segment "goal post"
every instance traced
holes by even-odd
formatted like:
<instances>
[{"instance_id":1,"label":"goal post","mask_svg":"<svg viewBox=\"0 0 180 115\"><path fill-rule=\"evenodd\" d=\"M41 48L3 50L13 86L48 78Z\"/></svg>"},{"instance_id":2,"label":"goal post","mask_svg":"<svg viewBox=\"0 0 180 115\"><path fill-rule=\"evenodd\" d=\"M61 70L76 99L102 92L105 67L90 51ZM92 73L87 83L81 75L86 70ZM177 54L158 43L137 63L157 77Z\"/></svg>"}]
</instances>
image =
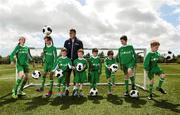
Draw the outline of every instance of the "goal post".
<instances>
[{"instance_id":1,"label":"goal post","mask_svg":"<svg viewBox=\"0 0 180 115\"><path fill-rule=\"evenodd\" d=\"M137 70L137 67L135 71L136 86L144 90L147 90L147 74L145 70L144 70L142 66L143 66L142 62L141 64L138 65L140 65L142 70ZM40 80L36 80L32 79L31 74L33 70L37 69L41 71L42 72L43 72L42 68L44 67L41 66L39 67L31 68L29 75L29 79L30 77L28 84L23 88L26 88L32 86L40 86ZM43 48L34 47L30 47L30 51L32 56L41 56L42 51L43 53ZM135 48L135 50L136 54L140 54L143 58L143 61L145 56L146 56L147 50L146 48L145 48ZM118 50L118 48L98 48L100 54L102 51L104 55L109 50L113 50L116 57ZM91 54L91 50L94 48L84 48L85 54L86 55L87 53ZM121 81L117 80L116 85L124 85L124 83L121 79ZM103 81L97 84L98 85L107 85L107 82L105 81ZM57 48L58 54L59 54L61 47L59 47ZM121 72L121 76L120 77L123 78L125 77L122 75L122 71L120 70L117 72ZM91 85L88 83L84 83L84 85ZM17 75L17 71L16 74L16 80L18 76ZM119 77L120 76L116 76L116 79L119 78ZM106 57L104 56L105 57L100 57L103 59ZM53 85L57 85L56 83ZM44 85L48 85L50 84L46 84ZM117 74L119 75L119 73Z\"/></svg>"}]
</instances>

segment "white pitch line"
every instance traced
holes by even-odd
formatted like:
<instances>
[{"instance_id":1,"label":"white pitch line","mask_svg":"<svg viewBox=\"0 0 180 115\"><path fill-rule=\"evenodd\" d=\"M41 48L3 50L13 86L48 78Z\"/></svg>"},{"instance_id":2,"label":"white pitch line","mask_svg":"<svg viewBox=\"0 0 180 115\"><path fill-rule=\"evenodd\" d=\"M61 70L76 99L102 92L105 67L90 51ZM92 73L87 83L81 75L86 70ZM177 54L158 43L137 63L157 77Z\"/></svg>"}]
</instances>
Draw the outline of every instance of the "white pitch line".
<instances>
[{"instance_id":1,"label":"white pitch line","mask_svg":"<svg viewBox=\"0 0 180 115\"><path fill-rule=\"evenodd\" d=\"M0 80L13 79L15 79L15 77L0 77ZM175 76L180 75L180 73L176 74L166 74L168 77L168 75ZM136 75L145 75L141 73L140 73L136 73Z\"/></svg>"}]
</instances>

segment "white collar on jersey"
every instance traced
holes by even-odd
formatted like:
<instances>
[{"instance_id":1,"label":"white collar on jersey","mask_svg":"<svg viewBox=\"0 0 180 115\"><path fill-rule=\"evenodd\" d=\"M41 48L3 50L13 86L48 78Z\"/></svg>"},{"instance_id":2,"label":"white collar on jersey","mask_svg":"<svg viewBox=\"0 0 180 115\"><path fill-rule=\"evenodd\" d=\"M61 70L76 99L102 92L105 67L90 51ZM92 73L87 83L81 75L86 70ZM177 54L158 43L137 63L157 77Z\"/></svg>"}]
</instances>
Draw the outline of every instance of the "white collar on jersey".
<instances>
[{"instance_id":1,"label":"white collar on jersey","mask_svg":"<svg viewBox=\"0 0 180 115\"><path fill-rule=\"evenodd\" d=\"M106 57L110 60L114 59L112 57L111 59L108 57Z\"/></svg>"},{"instance_id":2,"label":"white collar on jersey","mask_svg":"<svg viewBox=\"0 0 180 115\"><path fill-rule=\"evenodd\" d=\"M62 60L63 59L67 58L67 56L61 56Z\"/></svg>"},{"instance_id":3,"label":"white collar on jersey","mask_svg":"<svg viewBox=\"0 0 180 115\"><path fill-rule=\"evenodd\" d=\"M92 54L92 57L96 59L97 58L99 57L97 56L93 56Z\"/></svg>"},{"instance_id":4,"label":"white collar on jersey","mask_svg":"<svg viewBox=\"0 0 180 115\"><path fill-rule=\"evenodd\" d=\"M85 58L78 58L79 60L83 60Z\"/></svg>"},{"instance_id":5,"label":"white collar on jersey","mask_svg":"<svg viewBox=\"0 0 180 115\"><path fill-rule=\"evenodd\" d=\"M52 45L51 43L50 45L46 45L47 47L51 47Z\"/></svg>"}]
</instances>

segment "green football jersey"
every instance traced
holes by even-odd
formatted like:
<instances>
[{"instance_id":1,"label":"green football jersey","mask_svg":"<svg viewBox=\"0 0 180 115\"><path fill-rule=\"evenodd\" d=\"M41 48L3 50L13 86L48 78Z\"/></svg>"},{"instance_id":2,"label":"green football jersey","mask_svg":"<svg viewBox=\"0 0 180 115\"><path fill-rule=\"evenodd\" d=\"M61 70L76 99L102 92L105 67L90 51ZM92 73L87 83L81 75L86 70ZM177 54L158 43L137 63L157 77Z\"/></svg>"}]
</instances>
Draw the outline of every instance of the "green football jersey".
<instances>
[{"instance_id":1,"label":"green football jersey","mask_svg":"<svg viewBox=\"0 0 180 115\"><path fill-rule=\"evenodd\" d=\"M158 52L149 52L146 56L144 62L144 69L147 71L149 71L153 69L154 68L159 67L158 64L158 62L160 55Z\"/></svg>"},{"instance_id":2,"label":"green football jersey","mask_svg":"<svg viewBox=\"0 0 180 115\"><path fill-rule=\"evenodd\" d=\"M17 45L15 49L13 51L10 56L10 61L13 61L15 55L16 55L17 61L18 64L21 65L28 65L30 59L31 61L32 59L32 57L30 53L30 49L26 46Z\"/></svg>"},{"instance_id":3,"label":"green football jersey","mask_svg":"<svg viewBox=\"0 0 180 115\"><path fill-rule=\"evenodd\" d=\"M91 56L89 60L89 71L96 71L100 70L100 72L102 68L102 64L100 59L97 55L96 57L92 56Z\"/></svg>"},{"instance_id":4,"label":"green football jersey","mask_svg":"<svg viewBox=\"0 0 180 115\"><path fill-rule=\"evenodd\" d=\"M43 50L44 55L43 59L44 63L49 64L55 64L56 62L57 57L57 53L56 46L55 48L52 44L51 46L45 46Z\"/></svg>"},{"instance_id":5,"label":"green football jersey","mask_svg":"<svg viewBox=\"0 0 180 115\"><path fill-rule=\"evenodd\" d=\"M63 69L61 70L65 71L69 68L70 70L72 66L72 63L70 59L66 56L67 57L62 57L62 56L58 58L55 65L56 65L54 69L54 70L59 69Z\"/></svg>"},{"instance_id":6,"label":"green football jersey","mask_svg":"<svg viewBox=\"0 0 180 115\"><path fill-rule=\"evenodd\" d=\"M126 45L121 47L120 47L118 51L118 60L120 63L121 64L127 64L133 62L131 61L136 62L136 54L134 49L132 45Z\"/></svg>"},{"instance_id":7,"label":"green football jersey","mask_svg":"<svg viewBox=\"0 0 180 115\"><path fill-rule=\"evenodd\" d=\"M87 64L87 60L84 58L76 58L78 59L74 60L73 64L76 68L77 64L82 63L85 67L86 70L88 65Z\"/></svg>"},{"instance_id":8,"label":"green football jersey","mask_svg":"<svg viewBox=\"0 0 180 115\"><path fill-rule=\"evenodd\" d=\"M110 59L107 57L104 61L104 62L106 69L111 66L111 65L116 63L116 60L114 58Z\"/></svg>"}]
</instances>

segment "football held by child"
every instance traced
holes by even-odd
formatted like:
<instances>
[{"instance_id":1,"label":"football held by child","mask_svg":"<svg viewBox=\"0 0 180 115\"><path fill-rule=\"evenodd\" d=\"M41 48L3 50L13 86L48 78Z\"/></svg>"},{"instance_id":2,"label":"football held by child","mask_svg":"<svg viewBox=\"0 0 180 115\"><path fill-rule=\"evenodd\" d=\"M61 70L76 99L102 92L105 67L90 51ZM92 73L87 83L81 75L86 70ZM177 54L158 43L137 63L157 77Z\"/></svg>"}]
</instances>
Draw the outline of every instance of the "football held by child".
<instances>
[{"instance_id":1,"label":"football held by child","mask_svg":"<svg viewBox=\"0 0 180 115\"><path fill-rule=\"evenodd\" d=\"M113 57L114 54L113 51L112 52L111 50L107 52L107 56L108 56L104 61L105 67L105 71L106 77L108 84L108 95L112 95L112 86L115 81L114 82L115 78L115 73L113 73L110 67L111 67L111 65L116 63L116 61Z\"/></svg>"},{"instance_id":2,"label":"football held by child","mask_svg":"<svg viewBox=\"0 0 180 115\"><path fill-rule=\"evenodd\" d=\"M87 64L87 60L84 58L83 57L84 53L83 49L79 49L77 53L78 55L78 59L75 59L73 63L75 71L75 77L74 79L75 85L74 89L75 88L73 91L73 96L83 96L82 87L83 87L83 83L88 81L87 80L86 70L88 66Z\"/></svg>"},{"instance_id":3,"label":"football held by child","mask_svg":"<svg viewBox=\"0 0 180 115\"><path fill-rule=\"evenodd\" d=\"M125 91L124 96L129 96L128 90L129 78L130 78L132 86L132 90L133 90L137 89L135 87L135 81L134 72L136 64L136 54L134 49L132 45L127 45L127 36L122 36L121 38L120 36L120 40L122 45L119 49L118 52L118 57L117 57L120 64L121 68L124 73L125 77Z\"/></svg>"},{"instance_id":4,"label":"football held by child","mask_svg":"<svg viewBox=\"0 0 180 115\"><path fill-rule=\"evenodd\" d=\"M158 51L160 44L158 41L153 40L150 45L151 49L151 53L150 51L145 58L144 63L144 68L146 71L148 75L149 81L150 79L149 90L150 94L148 98L148 99L152 99L152 95L153 97L152 93L154 81L154 77L155 75L159 75L160 77L159 83L157 88L155 88L163 94L166 94L166 92L163 88L162 90L162 85L164 81L165 75L162 69L158 66L158 62L160 55L158 52Z\"/></svg>"},{"instance_id":5,"label":"football held by child","mask_svg":"<svg viewBox=\"0 0 180 115\"><path fill-rule=\"evenodd\" d=\"M19 42L18 44L11 54L10 57L10 61L13 62L14 58L15 55L16 57L16 67L18 74L18 78L14 87L12 91L12 98L16 99L17 97L18 99L18 95L25 95L25 93L23 91L23 87L24 87L26 83L28 78L29 66L29 60L32 60L32 57L31 57L29 48L26 46L25 45L26 38L25 37L21 37L19 38Z\"/></svg>"},{"instance_id":6,"label":"football held by child","mask_svg":"<svg viewBox=\"0 0 180 115\"><path fill-rule=\"evenodd\" d=\"M64 96L65 96L66 82L66 80L67 70L72 68L72 64L71 60L67 57L67 50L66 48L62 48L61 51L61 57L58 58L56 63L55 66L54 70L52 71L55 72L57 70L62 70L62 73L63 75L58 77L57 80L57 90L58 94L57 95L61 97ZM62 90L61 87L61 83L62 85Z\"/></svg>"}]
</instances>

